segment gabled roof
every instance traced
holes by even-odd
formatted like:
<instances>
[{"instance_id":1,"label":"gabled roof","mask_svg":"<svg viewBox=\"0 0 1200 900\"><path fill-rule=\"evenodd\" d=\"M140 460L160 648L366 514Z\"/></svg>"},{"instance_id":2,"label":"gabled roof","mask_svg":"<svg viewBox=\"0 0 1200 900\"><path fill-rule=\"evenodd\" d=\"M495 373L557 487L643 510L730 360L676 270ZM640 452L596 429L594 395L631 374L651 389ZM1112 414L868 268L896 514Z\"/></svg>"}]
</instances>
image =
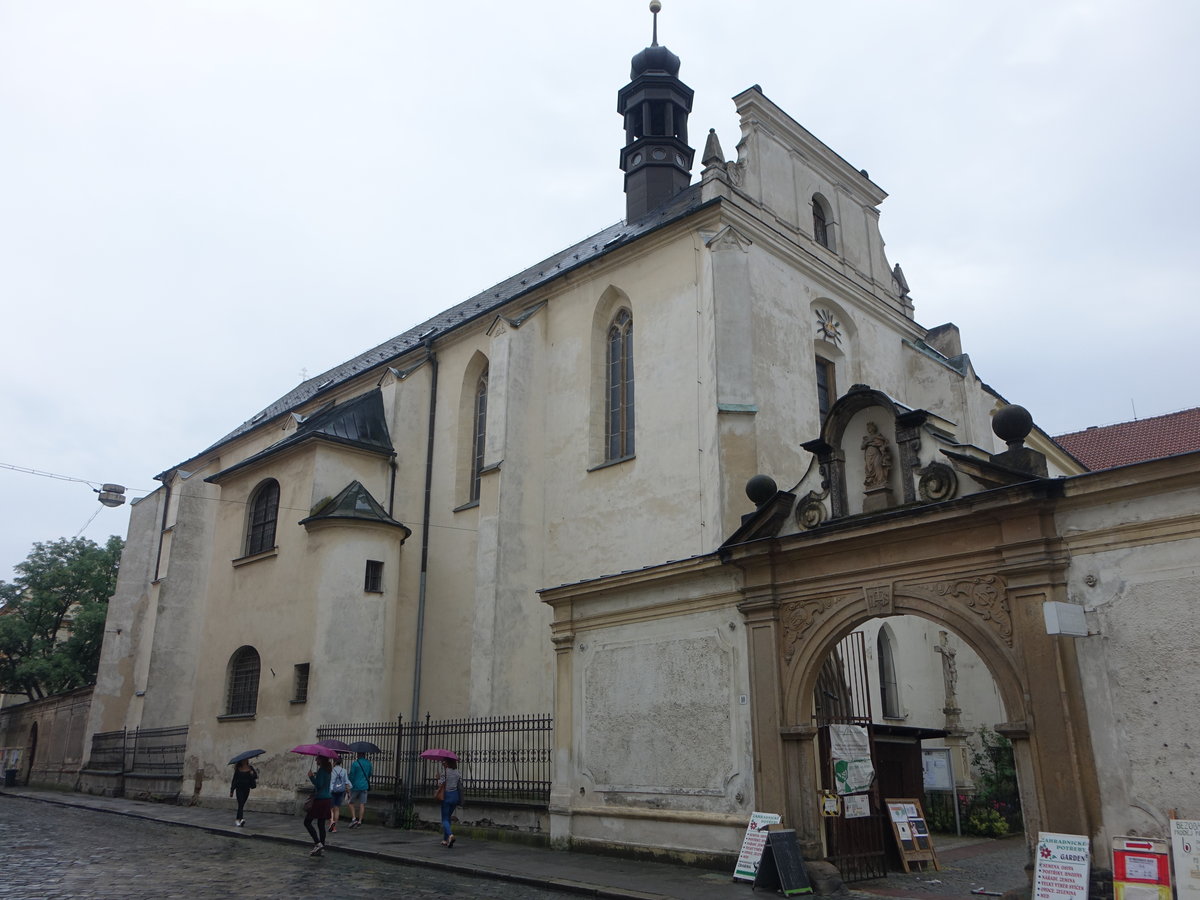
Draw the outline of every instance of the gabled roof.
<instances>
[{"instance_id":1,"label":"gabled roof","mask_svg":"<svg viewBox=\"0 0 1200 900\"><path fill-rule=\"evenodd\" d=\"M1200 450L1200 407L1155 417L1105 426L1093 426L1084 430L1055 437L1056 442L1092 470L1105 469Z\"/></svg>"},{"instance_id":2,"label":"gabled roof","mask_svg":"<svg viewBox=\"0 0 1200 900\"><path fill-rule=\"evenodd\" d=\"M203 455L283 414L293 411L318 396L332 392L344 383L368 371L390 363L421 346L426 340L441 336L479 318L491 315L510 302L530 293L570 271L582 267L611 252L719 200L702 201L701 186L697 181L661 207L632 223L619 222L583 240L330 370L305 381L197 455Z\"/></svg>"},{"instance_id":3,"label":"gabled roof","mask_svg":"<svg viewBox=\"0 0 1200 900\"><path fill-rule=\"evenodd\" d=\"M362 484L355 479L336 496L322 505L314 514L302 520L299 524L303 525L332 520L353 520L372 523L384 524L401 528L406 532L405 539L411 534L411 529L391 517Z\"/></svg>"},{"instance_id":4,"label":"gabled roof","mask_svg":"<svg viewBox=\"0 0 1200 900\"><path fill-rule=\"evenodd\" d=\"M389 455L394 452L384 413L381 391L377 388L341 404L332 404L319 410L301 421L295 433L238 463L208 477L205 481L216 482L231 473L256 463L285 449L311 439L319 439Z\"/></svg>"}]
</instances>

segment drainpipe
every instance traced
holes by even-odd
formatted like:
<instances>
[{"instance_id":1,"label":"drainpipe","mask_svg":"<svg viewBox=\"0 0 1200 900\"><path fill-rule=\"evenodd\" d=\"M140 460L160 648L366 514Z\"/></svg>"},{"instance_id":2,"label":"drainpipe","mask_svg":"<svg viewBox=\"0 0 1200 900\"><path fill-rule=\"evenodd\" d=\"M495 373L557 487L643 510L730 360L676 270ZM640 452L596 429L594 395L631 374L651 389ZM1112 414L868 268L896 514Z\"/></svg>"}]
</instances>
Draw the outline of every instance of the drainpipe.
<instances>
[{"instance_id":1,"label":"drainpipe","mask_svg":"<svg viewBox=\"0 0 1200 900\"><path fill-rule=\"evenodd\" d=\"M419 717L423 652L423 641L428 565L428 555L431 527L430 523L434 454L434 433L436 417L438 374L438 364L436 356L432 349L432 336L428 336L424 342L428 355L427 359L431 367L431 380L427 435L426 467L424 493L422 534L414 656L414 674L410 723L414 727ZM412 728L413 746L410 750L405 782L406 813L412 809L413 787L416 771L416 730Z\"/></svg>"}]
</instances>

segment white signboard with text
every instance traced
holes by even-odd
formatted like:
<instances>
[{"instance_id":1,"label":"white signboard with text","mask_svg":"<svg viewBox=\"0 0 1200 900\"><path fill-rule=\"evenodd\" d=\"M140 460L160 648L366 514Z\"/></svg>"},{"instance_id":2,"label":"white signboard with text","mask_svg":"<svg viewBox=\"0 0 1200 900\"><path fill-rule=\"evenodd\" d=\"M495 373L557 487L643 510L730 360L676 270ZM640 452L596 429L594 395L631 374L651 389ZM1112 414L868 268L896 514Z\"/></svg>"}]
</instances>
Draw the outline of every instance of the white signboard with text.
<instances>
[{"instance_id":1,"label":"white signboard with text","mask_svg":"<svg viewBox=\"0 0 1200 900\"><path fill-rule=\"evenodd\" d=\"M1088 900L1090 860L1090 840L1087 836L1040 832L1035 857L1036 864L1033 896L1035 900Z\"/></svg>"},{"instance_id":2,"label":"white signboard with text","mask_svg":"<svg viewBox=\"0 0 1200 900\"><path fill-rule=\"evenodd\" d=\"M772 813L753 812L743 842L733 878L754 882L767 840L768 826L781 823L781 815Z\"/></svg>"},{"instance_id":3,"label":"white signboard with text","mask_svg":"<svg viewBox=\"0 0 1200 900\"><path fill-rule=\"evenodd\" d=\"M1172 820L1170 825L1176 896L1180 900L1200 900L1200 821L1192 820Z\"/></svg>"}]
</instances>

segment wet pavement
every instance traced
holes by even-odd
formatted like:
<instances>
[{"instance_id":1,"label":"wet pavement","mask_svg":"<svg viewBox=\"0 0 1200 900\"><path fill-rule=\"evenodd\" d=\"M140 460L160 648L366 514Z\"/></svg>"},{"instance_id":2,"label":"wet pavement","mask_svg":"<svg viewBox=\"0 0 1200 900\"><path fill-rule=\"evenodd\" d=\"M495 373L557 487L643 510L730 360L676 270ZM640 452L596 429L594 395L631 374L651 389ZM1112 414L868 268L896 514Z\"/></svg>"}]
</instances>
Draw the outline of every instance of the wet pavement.
<instances>
[{"instance_id":1,"label":"wet pavement","mask_svg":"<svg viewBox=\"0 0 1200 900\"><path fill-rule=\"evenodd\" d=\"M747 900L764 894L724 873L678 864L631 860L580 852L566 852L509 842L460 838L453 850L444 849L436 832L400 830L372 824L330 835L324 857L309 858L310 841L299 817L248 811L245 828L234 826L232 811L27 788L5 788L0 791L0 899L55 900L62 898L188 898L331 896L475 897L484 900L543 900L571 896L696 900ZM850 885L846 899L995 896L1028 883L1022 868L1027 857L1023 839L935 838L941 869Z\"/></svg>"}]
</instances>

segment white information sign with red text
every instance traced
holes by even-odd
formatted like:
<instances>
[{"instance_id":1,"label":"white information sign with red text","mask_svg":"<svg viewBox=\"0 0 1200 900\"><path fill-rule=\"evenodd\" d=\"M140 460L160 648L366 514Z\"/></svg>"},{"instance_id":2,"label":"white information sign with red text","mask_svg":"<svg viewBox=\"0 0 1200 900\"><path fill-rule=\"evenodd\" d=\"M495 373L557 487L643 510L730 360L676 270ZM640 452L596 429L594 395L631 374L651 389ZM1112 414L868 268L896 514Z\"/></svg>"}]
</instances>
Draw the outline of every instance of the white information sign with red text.
<instances>
[{"instance_id":1,"label":"white information sign with red text","mask_svg":"<svg viewBox=\"0 0 1200 900\"><path fill-rule=\"evenodd\" d=\"M1035 900L1087 900L1088 896L1090 861L1090 840L1087 836L1040 832L1035 857L1036 864L1033 896Z\"/></svg>"},{"instance_id":2,"label":"white information sign with red text","mask_svg":"<svg viewBox=\"0 0 1200 900\"><path fill-rule=\"evenodd\" d=\"M780 814L753 812L743 842L733 878L754 882L767 840L768 826L778 824L782 821Z\"/></svg>"}]
</instances>

